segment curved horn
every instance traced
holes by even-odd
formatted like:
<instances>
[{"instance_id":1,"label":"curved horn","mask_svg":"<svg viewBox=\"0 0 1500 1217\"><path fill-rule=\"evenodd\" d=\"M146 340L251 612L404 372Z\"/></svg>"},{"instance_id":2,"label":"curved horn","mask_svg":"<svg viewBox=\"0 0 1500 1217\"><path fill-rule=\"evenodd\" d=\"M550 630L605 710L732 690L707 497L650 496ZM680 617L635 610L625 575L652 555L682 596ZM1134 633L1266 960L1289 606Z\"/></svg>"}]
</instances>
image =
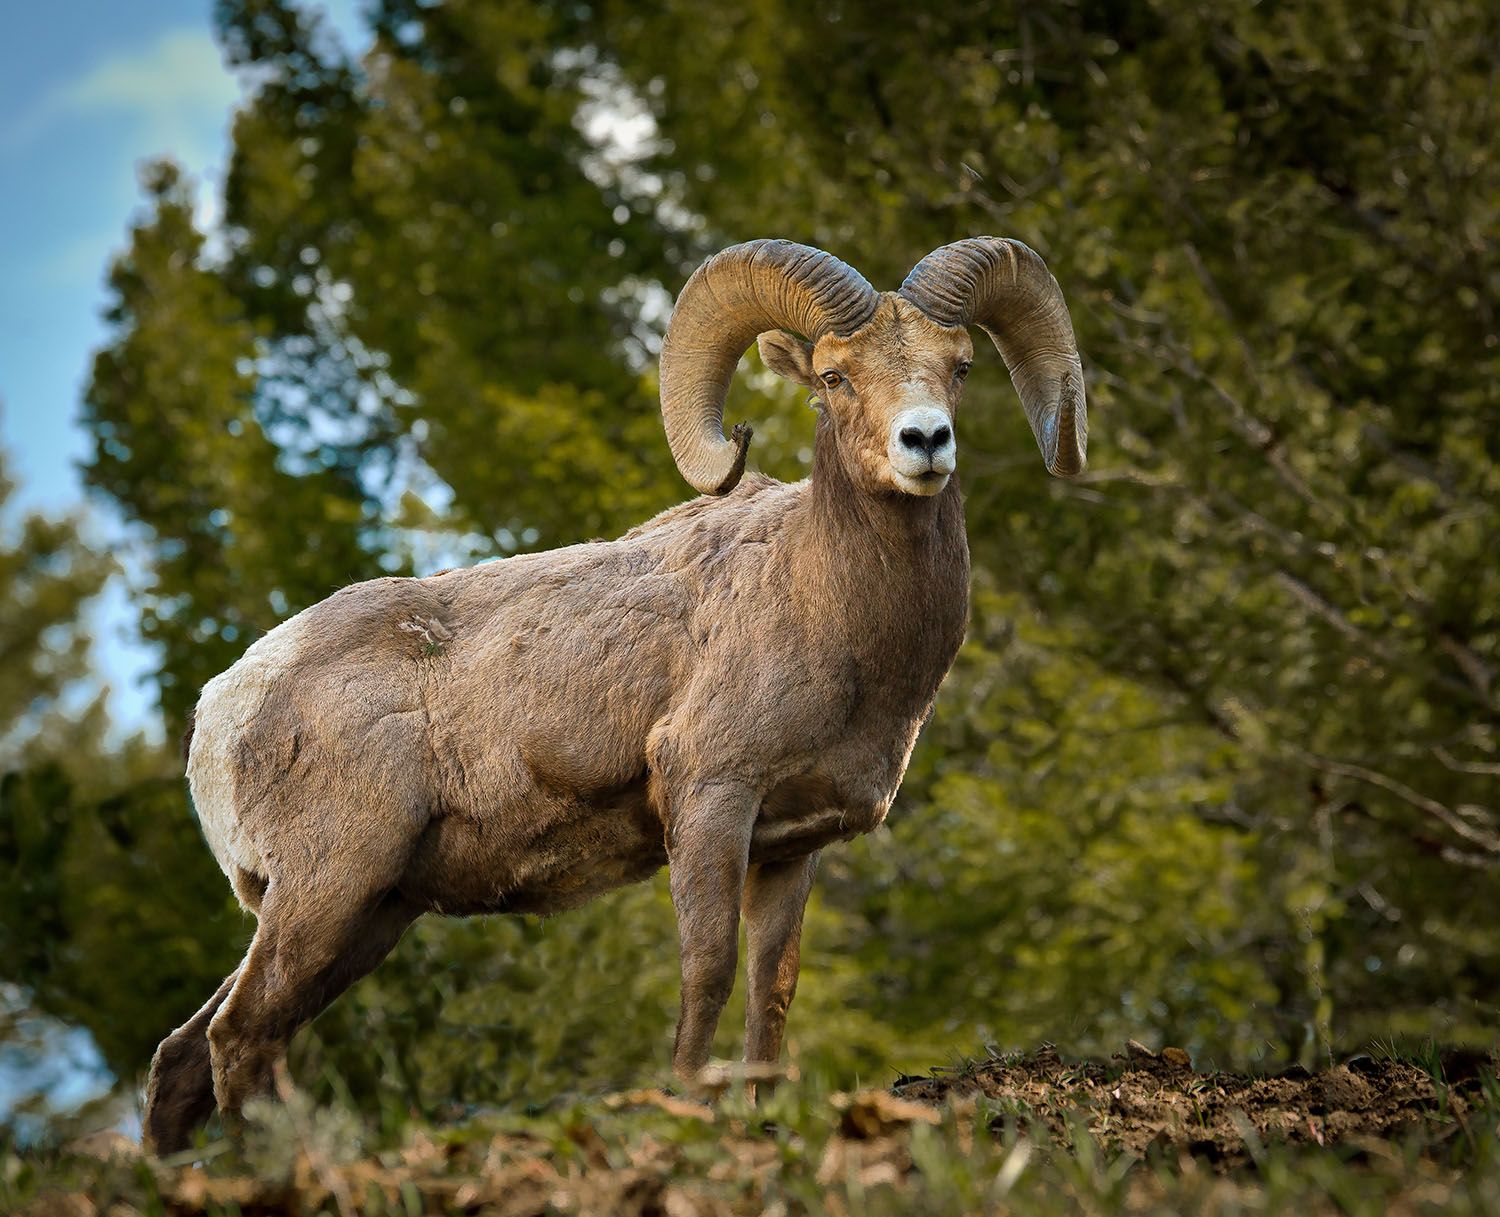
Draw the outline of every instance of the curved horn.
<instances>
[{"instance_id":1,"label":"curved horn","mask_svg":"<svg viewBox=\"0 0 1500 1217\"><path fill-rule=\"evenodd\" d=\"M939 325L956 326L978 325L987 333L1003 357L1043 455L1048 472L1061 477L1079 474L1086 464L1087 418L1081 363L1062 291L1039 255L1019 240L982 236L955 242L929 253L910 271L899 292Z\"/></svg>"},{"instance_id":2,"label":"curved horn","mask_svg":"<svg viewBox=\"0 0 1500 1217\"><path fill-rule=\"evenodd\" d=\"M760 333L775 329L793 330L813 341L828 333L850 334L874 314L879 296L856 270L822 250L788 241L763 239L732 246L707 260L691 276L679 295L660 353L660 402L669 445L682 475L701 493L723 495L740 481L752 430L745 422L736 425L729 440L723 435L723 409L728 387L739 358Z\"/></svg>"}]
</instances>

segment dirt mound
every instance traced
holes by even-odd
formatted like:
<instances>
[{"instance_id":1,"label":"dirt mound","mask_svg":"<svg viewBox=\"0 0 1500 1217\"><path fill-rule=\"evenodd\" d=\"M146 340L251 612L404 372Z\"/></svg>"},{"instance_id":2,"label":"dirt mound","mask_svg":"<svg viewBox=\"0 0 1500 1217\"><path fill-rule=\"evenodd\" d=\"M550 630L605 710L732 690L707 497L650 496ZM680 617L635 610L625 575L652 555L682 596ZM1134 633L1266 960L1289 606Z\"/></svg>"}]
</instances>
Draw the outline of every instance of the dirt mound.
<instances>
[{"instance_id":1,"label":"dirt mound","mask_svg":"<svg viewBox=\"0 0 1500 1217\"><path fill-rule=\"evenodd\" d=\"M1104 1147L1144 1156L1154 1147L1187 1153L1220 1165L1237 1165L1255 1156L1262 1144L1280 1143L1326 1145L1389 1138L1442 1111L1461 1123L1468 1106L1464 1092L1478 1088L1482 1075L1495 1076L1495 1059L1471 1054L1449 1053L1430 1070L1407 1062L1360 1057L1318 1074L1296 1067L1270 1077L1193 1071L1187 1052L1172 1047L1155 1052L1133 1042L1109 1062L1063 1060L1049 1044L1031 1054L1000 1057L922 1078L902 1078L892 1090L904 1099L936 1104L982 1096L1000 1109L993 1122L997 1129L1009 1121L1042 1123L1056 1140L1069 1141L1080 1124Z\"/></svg>"}]
</instances>

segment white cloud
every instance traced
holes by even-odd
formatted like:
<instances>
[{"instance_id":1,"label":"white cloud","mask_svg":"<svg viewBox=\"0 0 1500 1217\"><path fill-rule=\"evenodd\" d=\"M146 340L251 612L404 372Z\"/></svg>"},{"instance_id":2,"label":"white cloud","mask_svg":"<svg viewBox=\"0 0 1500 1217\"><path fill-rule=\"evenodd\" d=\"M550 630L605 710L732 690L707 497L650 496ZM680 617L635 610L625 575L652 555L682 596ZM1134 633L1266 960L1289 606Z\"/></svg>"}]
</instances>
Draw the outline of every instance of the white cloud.
<instances>
[{"instance_id":1,"label":"white cloud","mask_svg":"<svg viewBox=\"0 0 1500 1217\"><path fill-rule=\"evenodd\" d=\"M111 250L121 242L121 219L140 196L135 172L142 161L169 156L198 180L196 220L207 231L219 220L218 183L225 156L231 111L241 97L241 85L223 64L216 43L206 31L190 28L165 29L151 42L106 57L73 79L62 83L0 133L0 156L40 139L65 140L98 149L95 179L102 223L96 230L71 233L43 256L38 268L43 281L54 286L98 280Z\"/></svg>"},{"instance_id":2,"label":"white cloud","mask_svg":"<svg viewBox=\"0 0 1500 1217\"><path fill-rule=\"evenodd\" d=\"M26 110L0 126L0 153L17 151L48 133L52 127L68 119L123 115L132 123L134 141L186 161L202 160L216 150L214 139L204 140L204 130L222 129L222 118L241 93L234 76L222 65L217 45L207 32L189 27L164 31L151 44L104 59L73 80L52 89Z\"/></svg>"},{"instance_id":3,"label":"white cloud","mask_svg":"<svg viewBox=\"0 0 1500 1217\"><path fill-rule=\"evenodd\" d=\"M143 50L106 59L57 93L57 113L90 115L117 114L129 117L142 155L170 155L199 172L221 154L225 120L241 93L235 79L223 66L217 45L207 32L193 29L168 30Z\"/></svg>"}]
</instances>

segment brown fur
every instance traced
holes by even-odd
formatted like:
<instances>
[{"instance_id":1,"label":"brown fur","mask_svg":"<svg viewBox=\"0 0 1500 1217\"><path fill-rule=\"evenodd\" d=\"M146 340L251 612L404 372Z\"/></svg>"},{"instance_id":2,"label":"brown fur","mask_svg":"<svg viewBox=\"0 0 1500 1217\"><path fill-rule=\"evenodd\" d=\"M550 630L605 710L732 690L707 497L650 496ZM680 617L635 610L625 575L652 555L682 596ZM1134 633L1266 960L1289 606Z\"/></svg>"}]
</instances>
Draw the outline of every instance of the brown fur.
<instances>
[{"instance_id":1,"label":"brown fur","mask_svg":"<svg viewBox=\"0 0 1500 1217\"><path fill-rule=\"evenodd\" d=\"M682 941L683 1001L673 1065L686 1078L696 1077L735 974L739 917L749 925L748 1059L775 1060L796 981L802 909L820 848L874 829L886 817L921 726L965 633L969 562L957 479L927 497L895 490L884 458L891 419L915 395L956 413L970 341L889 294L864 329L808 347L784 336L766 344L774 367L807 383L831 365L848 378L822 404L811 479L789 486L752 474L728 495L681 504L619 538L413 579L387 578L351 586L296 616L204 690L189 772L209 841L260 925L241 969L158 1053L147 1099L146 1134L159 1153L183 1147L214 1099L227 1115L267 1086L272 1066L297 1028L377 963L420 913L555 912L649 875L668 861Z\"/></svg>"}]
</instances>

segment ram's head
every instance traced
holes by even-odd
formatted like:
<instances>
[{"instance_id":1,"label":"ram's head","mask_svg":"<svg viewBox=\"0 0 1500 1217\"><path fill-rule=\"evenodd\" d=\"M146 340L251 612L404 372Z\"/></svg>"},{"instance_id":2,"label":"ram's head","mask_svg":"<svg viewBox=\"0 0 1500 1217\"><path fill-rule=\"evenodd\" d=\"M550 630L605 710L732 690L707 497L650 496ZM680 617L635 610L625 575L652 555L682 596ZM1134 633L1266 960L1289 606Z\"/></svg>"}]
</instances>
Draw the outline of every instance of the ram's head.
<instances>
[{"instance_id":1,"label":"ram's head","mask_svg":"<svg viewBox=\"0 0 1500 1217\"><path fill-rule=\"evenodd\" d=\"M1049 472L1070 477L1085 467L1087 426L1081 365L1062 292L1038 255L1019 241L981 236L942 247L918 262L897 292L878 293L857 271L822 250L779 240L759 240L732 247L708 260L694 273L680 294L661 354L661 397L668 439L681 473L702 493L724 494L734 487L743 471L751 430L742 422L723 435L723 404L739 355L757 337L764 360L774 371L815 391L831 417L847 469L870 491L930 496L942 490L956 466L956 413L973 351L967 327L977 324L991 337L1010 371Z\"/></svg>"}]
</instances>

